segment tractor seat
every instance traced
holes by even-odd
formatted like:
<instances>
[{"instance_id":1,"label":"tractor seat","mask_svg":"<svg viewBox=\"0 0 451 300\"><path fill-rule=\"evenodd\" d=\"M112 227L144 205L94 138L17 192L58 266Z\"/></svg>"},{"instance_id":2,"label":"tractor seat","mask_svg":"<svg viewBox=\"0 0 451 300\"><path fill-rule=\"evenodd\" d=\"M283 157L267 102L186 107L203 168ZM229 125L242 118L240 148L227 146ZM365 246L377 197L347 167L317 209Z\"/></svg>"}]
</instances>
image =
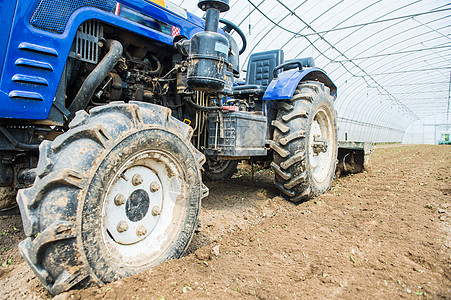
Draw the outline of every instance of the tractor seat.
<instances>
[{"instance_id":1,"label":"tractor seat","mask_svg":"<svg viewBox=\"0 0 451 300\"><path fill-rule=\"evenodd\" d=\"M252 94L257 95L264 94L266 87L265 87L261 85L249 85L245 84L247 85L236 86L233 88L233 92L235 96L240 95L238 96Z\"/></svg>"},{"instance_id":2,"label":"tractor seat","mask_svg":"<svg viewBox=\"0 0 451 300\"><path fill-rule=\"evenodd\" d=\"M283 50L271 50L269 51L255 53L250 56L247 71L245 85L237 86L233 87L234 96L238 98L246 98L251 95L260 96L264 94L266 88L273 79L274 78L273 71L275 67L283 62Z\"/></svg>"}]
</instances>

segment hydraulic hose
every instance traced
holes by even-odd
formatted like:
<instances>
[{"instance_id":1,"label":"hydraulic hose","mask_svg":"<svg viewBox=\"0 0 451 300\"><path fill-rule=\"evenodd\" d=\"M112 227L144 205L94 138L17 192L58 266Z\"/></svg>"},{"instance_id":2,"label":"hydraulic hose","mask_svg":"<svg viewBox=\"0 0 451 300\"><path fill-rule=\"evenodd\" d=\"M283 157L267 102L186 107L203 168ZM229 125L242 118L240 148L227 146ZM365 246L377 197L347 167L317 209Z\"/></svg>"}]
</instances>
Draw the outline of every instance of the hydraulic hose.
<instances>
[{"instance_id":1,"label":"hydraulic hose","mask_svg":"<svg viewBox=\"0 0 451 300\"><path fill-rule=\"evenodd\" d=\"M29 144L23 143L17 140L4 126L0 125L0 131L10 142L14 147L25 150L38 151L39 149L39 144Z\"/></svg>"},{"instance_id":2,"label":"hydraulic hose","mask_svg":"<svg viewBox=\"0 0 451 300\"><path fill-rule=\"evenodd\" d=\"M115 40L107 40L105 44L108 50L108 52L101 61L88 76L83 83L79 91L75 97L69 108L72 115L74 115L76 111L84 109L89 102L100 83L105 79L122 56L123 51L123 47L121 43Z\"/></svg>"},{"instance_id":3,"label":"hydraulic hose","mask_svg":"<svg viewBox=\"0 0 451 300\"><path fill-rule=\"evenodd\" d=\"M199 105L195 103L191 100L190 99L186 99L185 102L192 106L196 109L202 111L222 111L222 107L208 107Z\"/></svg>"}]
</instances>

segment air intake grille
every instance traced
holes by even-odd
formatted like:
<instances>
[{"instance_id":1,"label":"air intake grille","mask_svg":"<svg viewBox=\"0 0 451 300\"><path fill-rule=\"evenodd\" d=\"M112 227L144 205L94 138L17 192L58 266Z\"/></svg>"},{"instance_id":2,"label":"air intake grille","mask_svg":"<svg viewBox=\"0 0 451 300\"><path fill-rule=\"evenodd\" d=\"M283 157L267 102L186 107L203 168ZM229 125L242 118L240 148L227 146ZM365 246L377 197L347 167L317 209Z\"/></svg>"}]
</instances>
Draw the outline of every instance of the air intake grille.
<instances>
[{"instance_id":1,"label":"air intake grille","mask_svg":"<svg viewBox=\"0 0 451 300\"><path fill-rule=\"evenodd\" d=\"M88 62L96 64L98 60L98 50L99 34L99 30L98 21L94 20L86 22L82 24L77 32L75 44L76 48L76 55L78 59Z\"/></svg>"},{"instance_id":2,"label":"air intake grille","mask_svg":"<svg viewBox=\"0 0 451 300\"><path fill-rule=\"evenodd\" d=\"M113 11L116 5L116 1L112 0L65 0L59 1L45 0L41 0L34 13L30 21L31 25L35 27L57 33L63 33L69 19L73 12L82 7L87 6L98 8L107 12Z\"/></svg>"}]
</instances>

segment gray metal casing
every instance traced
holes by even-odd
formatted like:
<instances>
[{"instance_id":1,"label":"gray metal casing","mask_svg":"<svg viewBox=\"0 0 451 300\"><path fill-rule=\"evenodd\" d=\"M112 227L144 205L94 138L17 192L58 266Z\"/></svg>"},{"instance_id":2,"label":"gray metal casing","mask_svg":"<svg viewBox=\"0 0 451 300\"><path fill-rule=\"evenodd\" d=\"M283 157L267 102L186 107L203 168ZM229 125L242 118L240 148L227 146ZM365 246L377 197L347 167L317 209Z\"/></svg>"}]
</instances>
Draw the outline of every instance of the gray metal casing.
<instances>
[{"instance_id":1,"label":"gray metal casing","mask_svg":"<svg viewBox=\"0 0 451 300\"><path fill-rule=\"evenodd\" d=\"M239 157L264 156L268 153L265 147L265 140L267 125L265 116L249 112L233 111L235 112L223 112L222 123L223 128L221 128L221 118L218 112L210 113L208 117L209 124L208 147L206 150L206 155L216 155L220 157Z\"/></svg>"}]
</instances>

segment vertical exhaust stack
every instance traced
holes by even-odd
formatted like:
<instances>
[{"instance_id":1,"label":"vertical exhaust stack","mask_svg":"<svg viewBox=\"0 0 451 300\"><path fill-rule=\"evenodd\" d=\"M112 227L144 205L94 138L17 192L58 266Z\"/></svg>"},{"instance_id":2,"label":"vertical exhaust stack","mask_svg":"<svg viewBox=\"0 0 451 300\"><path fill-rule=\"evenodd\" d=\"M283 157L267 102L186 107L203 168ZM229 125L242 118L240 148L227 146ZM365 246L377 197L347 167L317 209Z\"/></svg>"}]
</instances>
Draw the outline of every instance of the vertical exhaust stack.
<instances>
[{"instance_id":1,"label":"vertical exhaust stack","mask_svg":"<svg viewBox=\"0 0 451 300\"><path fill-rule=\"evenodd\" d=\"M229 63L228 60L229 46L228 39L224 36L218 33L219 21L219 16L220 12L224 12L229 10L229 0L201 0L198 4L199 8L206 12L206 16L205 31L196 33L192 38L190 42L189 65L188 67L187 82L189 88L209 92L219 92L224 89L226 82L226 70Z\"/></svg>"}]
</instances>

